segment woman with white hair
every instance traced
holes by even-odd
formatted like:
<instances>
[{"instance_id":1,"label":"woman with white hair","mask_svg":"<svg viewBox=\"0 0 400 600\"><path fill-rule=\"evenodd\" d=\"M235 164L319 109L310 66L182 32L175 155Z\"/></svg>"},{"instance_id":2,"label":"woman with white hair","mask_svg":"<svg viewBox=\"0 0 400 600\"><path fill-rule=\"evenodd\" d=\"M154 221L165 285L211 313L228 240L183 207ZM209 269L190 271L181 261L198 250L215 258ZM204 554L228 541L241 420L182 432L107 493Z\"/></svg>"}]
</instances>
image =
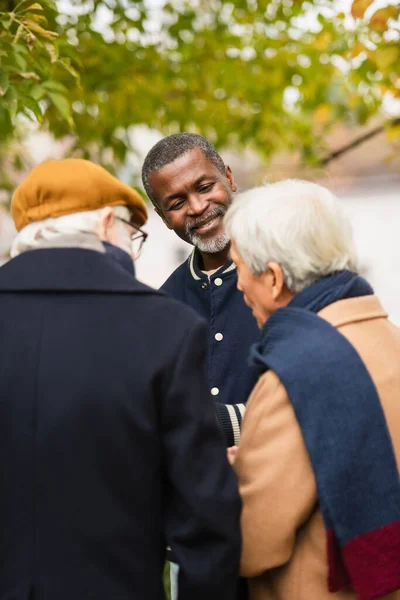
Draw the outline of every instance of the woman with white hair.
<instances>
[{"instance_id":1,"label":"woman with white hair","mask_svg":"<svg viewBox=\"0 0 400 600\"><path fill-rule=\"evenodd\" d=\"M351 226L335 197L321 186L303 181L288 180L251 190L239 196L225 216L225 227L232 240L231 254L238 268L238 284L261 329L261 342L252 348L250 362L260 369L260 378L248 401L239 448L231 449L230 458L238 475L243 505L241 574L249 579L250 600L328 600L333 592L338 600L367 600L384 596L393 600L400 598L400 330L392 324L370 286L357 272L357 258L352 239Z\"/></svg>"}]
</instances>

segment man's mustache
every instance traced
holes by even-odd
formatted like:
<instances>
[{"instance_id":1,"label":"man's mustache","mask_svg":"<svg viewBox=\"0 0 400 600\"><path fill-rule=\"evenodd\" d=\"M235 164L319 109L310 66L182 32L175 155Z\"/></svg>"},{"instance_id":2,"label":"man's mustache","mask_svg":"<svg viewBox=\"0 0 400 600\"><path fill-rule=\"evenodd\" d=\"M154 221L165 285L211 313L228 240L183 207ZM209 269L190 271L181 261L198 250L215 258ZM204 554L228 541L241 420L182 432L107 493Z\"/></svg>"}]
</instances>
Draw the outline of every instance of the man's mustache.
<instances>
[{"instance_id":1,"label":"man's mustache","mask_svg":"<svg viewBox=\"0 0 400 600\"><path fill-rule=\"evenodd\" d=\"M185 229L186 235L190 235L194 229L198 228L210 221L220 216L223 217L227 211L222 207L217 207L206 214L199 217L191 220L190 222L186 223Z\"/></svg>"}]
</instances>

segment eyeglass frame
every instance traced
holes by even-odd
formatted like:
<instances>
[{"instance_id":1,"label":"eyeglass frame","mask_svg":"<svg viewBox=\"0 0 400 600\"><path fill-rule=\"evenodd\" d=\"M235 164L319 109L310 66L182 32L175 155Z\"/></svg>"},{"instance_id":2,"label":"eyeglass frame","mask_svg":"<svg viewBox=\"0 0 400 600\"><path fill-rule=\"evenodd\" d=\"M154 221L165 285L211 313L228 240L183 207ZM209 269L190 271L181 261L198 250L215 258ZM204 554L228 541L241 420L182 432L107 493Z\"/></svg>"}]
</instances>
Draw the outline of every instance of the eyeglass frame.
<instances>
[{"instance_id":1,"label":"eyeglass frame","mask_svg":"<svg viewBox=\"0 0 400 600\"><path fill-rule=\"evenodd\" d=\"M121 217L117 216L115 216L116 219L128 225L134 229L135 229L137 233L132 234L131 239L132 243L136 239L140 239L141 241L139 247L139 249L134 258L138 258L142 252L143 246L149 236L150 235L138 226L127 220ZM140 237L134 237L138 233Z\"/></svg>"}]
</instances>

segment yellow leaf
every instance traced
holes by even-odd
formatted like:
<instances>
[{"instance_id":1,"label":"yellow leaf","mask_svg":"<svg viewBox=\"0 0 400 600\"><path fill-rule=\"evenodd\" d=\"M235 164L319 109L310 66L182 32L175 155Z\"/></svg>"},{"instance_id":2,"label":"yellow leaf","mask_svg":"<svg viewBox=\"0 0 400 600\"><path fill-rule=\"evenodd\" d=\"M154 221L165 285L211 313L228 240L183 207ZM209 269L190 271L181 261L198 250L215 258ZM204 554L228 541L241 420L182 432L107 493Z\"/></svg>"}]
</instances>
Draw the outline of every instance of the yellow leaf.
<instances>
[{"instance_id":1,"label":"yellow leaf","mask_svg":"<svg viewBox=\"0 0 400 600\"><path fill-rule=\"evenodd\" d=\"M330 33L325 31L320 33L315 40L313 44L314 48L321 51L326 50L326 49L331 41L331 35Z\"/></svg>"},{"instance_id":2,"label":"yellow leaf","mask_svg":"<svg viewBox=\"0 0 400 600\"><path fill-rule=\"evenodd\" d=\"M387 27L388 20L391 18L395 18L399 12L399 8L395 6L386 6L388 7L377 10L372 16L370 20L370 25L373 30L380 32L386 31Z\"/></svg>"},{"instance_id":3,"label":"yellow leaf","mask_svg":"<svg viewBox=\"0 0 400 600\"><path fill-rule=\"evenodd\" d=\"M314 113L314 119L317 124L322 125L326 124L329 120L332 113L332 108L330 105L326 104L321 104L323 105L318 106Z\"/></svg>"},{"instance_id":4,"label":"yellow leaf","mask_svg":"<svg viewBox=\"0 0 400 600\"><path fill-rule=\"evenodd\" d=\"M353 44L349 50L349 55L354 58L366 50L365 46L362 43L358 42L354 44Z\"/></svg>"},{"instance_id":5,"label":"yellow leaf","mask_svg":"<svg viewBox=\"0 0 400 600\"><path fill-rule=\"evenodd\" d=\"M43 11L43 7L38 3L35 3L31 5L24 11L28 12L32 10L39 10Z\"/></svg>"},{"instance_id":6,"label":"yellow leaf","mask_svg":"<svg viewBox=\"0 0 400 600\"><path fill-rule=\"evenodd\" d=\"M14 44L18 41L22 34L24 30L24 25L21 23L18 28L15 36L12 43Z\"/></svg>"},{"instance_id":7,"label":"yellow leaf","mask_svg":"<svg viewBox=\"0 0 400 600\"><path fill-rule=\"evenodd\" d=\"M31 13L29 15L29 23L35 22L40 24L45 25L47 24L47 20L45 16L41 14L37 14ZM24 22L28 22L27 20Z\"/></svg>"},{"instance_id":8,"label":"yellow leaf","mask_svg":"<svg viewBox=\"0 0 400 600\"><path fill-rule=\"evenodd\" d=\"M399 48L392 46L390 47L377 49L376 51L371 53L372 55L372 59L375 63L379 69L379 70L384 71L398 59L400 52Z\"/></svg>"},{"instance_id":9,"label":"yellow leaf","mask_svg":"<svg viewBox=\"0 0 400 600\"><path fill-rule=\"evenodd\" d=\"M351 9L351 13L354 18L363 18L365 13L366 9L372 4L373 0L354 0Z\"/></svg>"},{"instance_id":10,"label":"yellow leaf","mask_svg":"<svg viewBox=\"0 0 400 600\"><path fill-rule=\"evenodd\" d=\"M33 21L29 20L27 20L23 22L25 23L25 24L29 29L42 37L52 40L53 40L58 37L58 33L50 31L45 29Z\"/></svg>"},{"instance_id":11,"label":"yellow leaf","mask_svg":"<svg viewBox=\"0 0 400 600\"><path fill-rule=\"evenodd\" d=\"M391 142L395 141L399 139L400 139L400 125L396 125L387 129L386 134L387 139Z\"/></svg>"},{"instance_id":12,"label":"yellow leaf","mask_svg":"<svg viewBox=\"0 0 400 600\"><path fill-rule=\"evenodd\" d=\"M19 75L25 79L31 79L40 80L40 78L36 73L32 72L20 72Z\"/></svg>"},{"instance_id":13,"label":"yellow leaf","mask_svg":"<svg viewBox=\"0 0 400 600\"><path fill-rule=\"evenodd\" d=\"M56 50L52 44L48 43L44 45L50 57L50 62L53 63L57 61L58 57L57 51Z\"/></svg>"}]
</instances>

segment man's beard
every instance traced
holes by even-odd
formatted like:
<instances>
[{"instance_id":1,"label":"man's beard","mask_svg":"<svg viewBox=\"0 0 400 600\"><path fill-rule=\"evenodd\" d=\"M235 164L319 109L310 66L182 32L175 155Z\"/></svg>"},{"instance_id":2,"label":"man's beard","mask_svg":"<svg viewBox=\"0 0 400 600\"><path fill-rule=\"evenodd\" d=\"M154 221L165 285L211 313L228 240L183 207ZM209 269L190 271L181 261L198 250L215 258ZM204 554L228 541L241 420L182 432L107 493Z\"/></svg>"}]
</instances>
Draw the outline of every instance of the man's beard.
<instances>
[{"instance_id":1,"label":"man's beard","mask_svg":"<svg viewBox=\"0 0 400 600\"><path fill-rule=\"evenodd\" d=\"M200 236L196 234L196 227L202 224L212 218L223 217L227 211L222 207L218 207L199 218L193 220L185 226L185 231L186 235L190 242L201 252L212 254L217 253L225 249L229 244L230 240L227 234L224 233L211 239L204 239Z\"/></svg>"}]
</instances>

